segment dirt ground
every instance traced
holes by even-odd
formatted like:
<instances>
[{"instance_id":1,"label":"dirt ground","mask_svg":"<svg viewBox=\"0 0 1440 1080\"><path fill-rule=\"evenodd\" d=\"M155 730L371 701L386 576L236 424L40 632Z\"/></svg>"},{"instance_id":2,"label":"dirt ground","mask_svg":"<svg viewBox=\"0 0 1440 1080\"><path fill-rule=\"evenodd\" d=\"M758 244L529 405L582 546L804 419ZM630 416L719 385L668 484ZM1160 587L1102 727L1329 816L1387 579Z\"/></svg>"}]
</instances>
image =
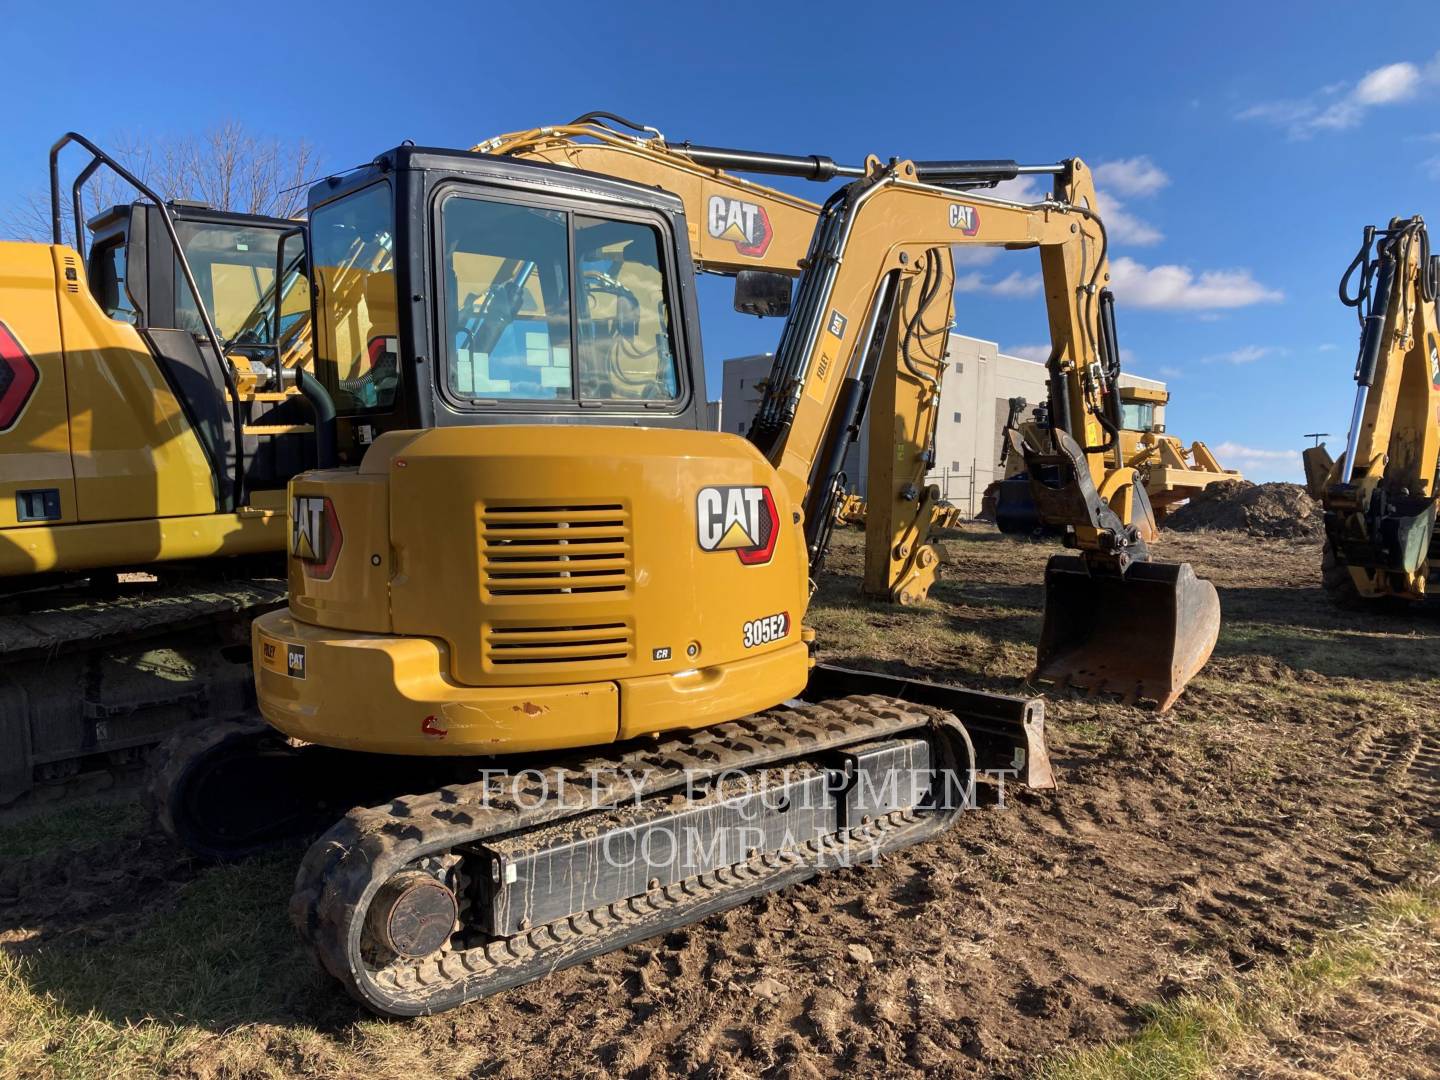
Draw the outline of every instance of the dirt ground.
<instances>
[{"instance_id":1,"label":"dirt ground","mask_svg":"<svg viewBox=\"0 0 1440 1080\"><path fill-rule=\"evenodd\" d=\"M55 1074L489 1076L1026 1076L1067 1053L1135 1036L1158 1005L1301 958L1314 943L1360 919L1393 888L1432 881L1440 864L1440 617L1335 611L1319 591L1319 542L1194 532L1166 536L1161 557L1187 560L1218 585L1226 623L1213 660L1168 715L1065 693L1047 698L1048 734L1060 785L1053 794L1011 790L1005 804L972 812L943 839L811 883L449 1014L406 1023L375 1021L337 995L299 951L283 914L296 857L280 854L240 868L192 867L127 804L89 809L69 823L0 829L0 1073ZM860 534L842 530L812 611L826 659L1021 693L1039 630L1043 566L1053 547L1009 540L978 526L945 535L943 578L925 609L897 609L859 602ZM1418 951L1387 959L1339 998L1330 998L1219 1071L1240 1076L1433 1075L1440 1030L1434 941L1419 940Z\"/></svg>"}]
</instances>

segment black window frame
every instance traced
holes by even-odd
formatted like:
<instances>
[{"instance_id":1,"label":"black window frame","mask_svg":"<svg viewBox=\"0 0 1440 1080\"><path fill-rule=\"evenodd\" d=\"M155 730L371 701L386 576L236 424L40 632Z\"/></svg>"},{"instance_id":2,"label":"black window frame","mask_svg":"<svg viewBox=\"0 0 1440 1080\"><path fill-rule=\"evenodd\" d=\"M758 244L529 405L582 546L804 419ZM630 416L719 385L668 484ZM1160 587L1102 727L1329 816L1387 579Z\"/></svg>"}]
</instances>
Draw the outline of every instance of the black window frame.
<instances>
[{"instance_id":1,"label":"black window frame","mask_svg":"<svg viewBox=\"0 0 1440 1080\"><path fill-rule=\"evenodd\" d=\"M432 354L437 361L432 380L437 401L456 413L468 416L501 413L529 414L600 413L637 417L682 415L690 409L693 390L689 368L688 341L681 331L684 324L683 297L678 279L678 260L670 218L653 209L543 194L490 182L477 182L450 176L436 185L430 195L430 237L428 259L428 294L438 299L432 306L429 331ZM450 390L451 353L444 302L444 205L449 199L458 197L561 212L566 216L570 335L571 398L462 398ZM676 381L676 396L667 400L579 397L578 344L579 321L578 266L575 247L575 216L634 223L650 227L657 236L666 301L670 346Z\"/></svg>"}]
</instances>

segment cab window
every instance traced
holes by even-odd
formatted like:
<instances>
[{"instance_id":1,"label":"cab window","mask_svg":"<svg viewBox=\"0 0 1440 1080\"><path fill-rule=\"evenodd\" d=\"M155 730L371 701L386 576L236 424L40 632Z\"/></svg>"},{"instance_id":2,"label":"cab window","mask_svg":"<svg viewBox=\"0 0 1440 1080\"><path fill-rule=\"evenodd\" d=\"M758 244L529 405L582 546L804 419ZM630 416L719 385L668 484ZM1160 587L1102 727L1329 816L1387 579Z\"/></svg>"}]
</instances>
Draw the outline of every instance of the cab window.
<instances>
[{"instance_id":1,"label":"cab window","mask_svg":"<svg viewBox=\"0 0 1440 1080\"><path fill-rule=\"evenodd\" d=\"M268 296L274 278L279 230L237 225L180 221L176 228L204 303L221 338L227 341L236 338ZM176 327L200 334L204 334L204 325L177 259L174 267Z\"/></svg>"},{"instance_id":2,"label":"cab window","mask_svg":"<svg viewBox=\"0 0 1440 1080\"><path fill-rule=\"evenodd\" d=\"M1126 430L1141 431L1149 431L1153 428L1154 412L1154 404L1150 402L1121 402L1121 412L1122 428Z\"/></svg>"},{"instance_id":3,"label":"cab window","mask_svg":"<svg viewBox=\"0 0 1440 1080\"><path fill-rule=\"evenodd\" d=\"M463 399L568 400L574 395L570 345L571 318L568 261L568 225L566 213L456 196L446 201L442 213L448 349L447 386L453 396Z\"/></svg>"},{"instance_id":4,"label":"cab window","mask_svg":"<svg viewBox=\"0 0 1440 1080\"><path fill-rule=\"evenodd\" d=\"M392 409L399 391L397 296L393 256L393 213L390 186L382 181L319 207L312 214L310 229L314 283L317 292L316 373L335 401L337 412L344 415Z\"/></svg>"},{"instance_id":5,"label":"cab window","mask_svg":"<svg viewBox=\"0 0 1440 1080\"><path fill-rule=\"evenodd\" d=\"M611 221L577 216L575 221L580 303L577 358L581 397L605 400L674 400L678 394L675 359L670 348L670 322L657 233L653 227L626 221Z\"/></svg>"},{"instance_id":6,"label":"cab window","mask_svg":"<svg viewBox=\"0 0 1440 1080\"><path fill-rule=\"evenodd\" d=\"M441 212L441 267L445 280L446 387L451 396L462 401L674 401L680 393L659 232L652 226L455 194L444 202Z\"/></svg>"},{"instance_id":7,"label":"cab window","mask_svg":"<svg viewBox=\"0 0 1440 1080\"><path fill-rule=\"evenodd\" d=\"M91 283L97 302L110 318L132 324L138 323L138 313L126 289L126 260L127 248L123 237L119 237L98 248L92 257L92 264L96 269Z\"/></svg>"}]
</instances>

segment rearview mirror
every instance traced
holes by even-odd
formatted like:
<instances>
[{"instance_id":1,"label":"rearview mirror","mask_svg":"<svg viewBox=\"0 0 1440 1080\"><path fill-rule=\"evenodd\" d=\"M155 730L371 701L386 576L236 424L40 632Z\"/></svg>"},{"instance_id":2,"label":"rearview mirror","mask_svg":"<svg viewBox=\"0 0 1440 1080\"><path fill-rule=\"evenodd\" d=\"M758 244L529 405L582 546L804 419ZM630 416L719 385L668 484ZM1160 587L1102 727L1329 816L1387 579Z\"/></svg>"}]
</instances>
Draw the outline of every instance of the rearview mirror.
<instances>
[{"instance_id":1,"label":"rearview mirror","mask_svg":"<svg viewBox=\"0 0 1440 1080\"><path fill-rule=\"evenodd\" d=\"M734 294L734 311L760 317L788 315L791 303L791 282L788 276L777 272L762 270L742 270L737 273Z\"/></svg>"}]
</instances>

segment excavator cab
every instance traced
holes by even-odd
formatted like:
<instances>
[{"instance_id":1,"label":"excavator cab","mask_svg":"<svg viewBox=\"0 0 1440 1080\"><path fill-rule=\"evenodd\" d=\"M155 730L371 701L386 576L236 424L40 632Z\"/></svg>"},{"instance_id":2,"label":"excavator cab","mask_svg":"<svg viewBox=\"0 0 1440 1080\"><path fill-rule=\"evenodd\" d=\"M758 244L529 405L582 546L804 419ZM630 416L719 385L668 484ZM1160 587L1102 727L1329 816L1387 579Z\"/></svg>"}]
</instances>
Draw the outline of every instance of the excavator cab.
<instances>
[{"instance_id":1,"label":"excavator cab","mask_svg":"<svg viewBox=\"0 0 1440 1080\"><path fill-rule=\"evenodd\" d=\"M316 375L335 403L338 463L357 466L368 448L386 432L487 424L577 424L699 429L705 426L704 378L699 345L681 332L681 322L694 319L693 269L686 244L683 203L669 193L575 169L472 153L405 146L380 155L370 165L313 189L310 202L311 270L315 288Z\"/></svg>"},{"instance_id":2,"label":"excavator cab","mask_svg":"<svg viewBox=\"0 0 1440 1080\"><path fill-rule=\"evenodd\" d=\"M310 439L300 428L311 419L307 404L281 392L256 398L246 406L243 465L238 486L230 475L237 439L221 365L226 365L250 383L279 385L275 350L290 328L308 316L308 286L303 269L303 227L287 219L219 210L197 201L171 200L165 206L200 293L198 305L179 268L179 259L157 206L145 201L114 205L88 220L91 243L84 259L91 292L107 317L134 326L170 384L215 470L221 504L245 505L253 492L281 490L289 477L314 464ZM210 315L225 355L216 358L200 312L201 303ZM283 278L276 318L276 265Z\"/></svg>"}]
</instances>

